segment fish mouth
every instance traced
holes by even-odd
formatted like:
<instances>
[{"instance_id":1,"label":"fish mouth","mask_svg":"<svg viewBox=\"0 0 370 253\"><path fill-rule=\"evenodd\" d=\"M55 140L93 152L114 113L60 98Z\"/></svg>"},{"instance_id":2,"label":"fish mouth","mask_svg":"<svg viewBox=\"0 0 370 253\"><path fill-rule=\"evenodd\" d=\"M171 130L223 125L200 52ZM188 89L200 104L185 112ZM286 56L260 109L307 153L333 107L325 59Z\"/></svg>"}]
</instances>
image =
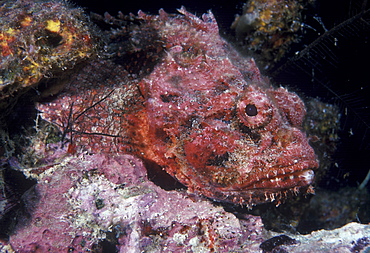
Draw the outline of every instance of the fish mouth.
<instances>
[{"instance_id":1,"label":"fish mouth","mask_svg":"<svg viewBox=\"0 0 370 253\"><path fill-rule=\"evenodd\" d=\"M243 204L249 207L259 204L276 201L277 205L286 199L289 194L297 194L298 192L307 193L313 193L314 191L311 185L314 180L314 171L315 167L310 167L302 170L277 175L273 177L256 178L252 181L248 180L244 185L234 185L231 187L220 188L212 195L217 199L234 203Z\"/></svg>"},{"instance_id":2,"label":"fish mouth","mask_svg":"<svg viewBox=\"0 0 370 253\"><path fill-rule=\"evenodd\" d=\"M314 179L314 168L309 168L301 170L283 174L279 174L275 176L271 177L264 177L250 176L254 179L251 181L249 180L243 184L239 185L235 185L231 188L225 189L227 191L240 191L259 190L263 190L267 191L272 192L280 191L284 189L297 188L307 186L313 183Z\"/></svg>"},{"instance_id":3,"label":"fish mouth","mask_svg":"<svg viewBox=\"0 0 370 253\"><path fill-rule=\"evenodd\" d=\"M244 190L255 189L263 189L273 191L278 191L282 189L297 188L310 185L314 182L315 175L314 171L318 168L319 165L317 159L308 159L300 158L296 157L293 164L285 164L285 167L283 164L267 165L267 168L255 171L248 174L243 187Z\"/></svg>"},{"instance_id":4,"label":"fish mouth","mask_svg":"<svg viewBox=\"0 0 370 253\"><path fill-rule=\"evenodd\" d=\"M257 189L283 189L299 187L306 186L312 184L314 179L314 172L312 169L308 168L300 171L297 171L290 173L279 175L276 176L271 178L263 178L253 183L246 187L246 189L250 188Z\"/></svg>"}]
</instances>

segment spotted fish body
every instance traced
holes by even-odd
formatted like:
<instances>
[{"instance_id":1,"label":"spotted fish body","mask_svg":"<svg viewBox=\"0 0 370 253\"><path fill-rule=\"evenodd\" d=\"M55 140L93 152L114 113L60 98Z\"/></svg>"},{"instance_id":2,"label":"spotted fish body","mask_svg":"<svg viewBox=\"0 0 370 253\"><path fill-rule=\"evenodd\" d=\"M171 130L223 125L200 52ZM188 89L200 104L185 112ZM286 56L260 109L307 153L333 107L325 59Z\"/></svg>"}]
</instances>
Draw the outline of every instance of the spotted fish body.
<instances>
[{"instance_id":1,"label":"spotted fish body","mask_svg":"<svg viewBox=\"0 0 370 253\"><path fill-rule=\"evenodd\" d=\"M241 57L232 47L219 36L217 24L211 12L203 15L201 19L187 12L183 8L178 11L183 15L170 15L161 10L158 16L150 15L139 12L138 18L158 33L164 55L149 74L139 80L127 80L123 76L124 70L118 71L122 78L114 83L113 78L105 86L95 83L90 85L88 94L83 95L86 85L78 91L65 93L52 103L39 105L39 110L43 112L43 118L60 126L63 131L71 136L71 142L76 147L82 147L90 152L129 152L156 163L188 188L189 192L195 192L216 200L243 204L248 206L276 200L277 204L288 195L299 191L310 192L314 177L314 169L318 167L318 162L306 135L301 128L306 111L304 104L297 94L288 91L283 87L275 88L260 73L253 59ZM97 94L91 99L91 89ZM105 115L102 120L96 115ZM90 106L85 105L88 98ZM85 119L99 118L95 121Z\"/></svg>"}]
</instances>

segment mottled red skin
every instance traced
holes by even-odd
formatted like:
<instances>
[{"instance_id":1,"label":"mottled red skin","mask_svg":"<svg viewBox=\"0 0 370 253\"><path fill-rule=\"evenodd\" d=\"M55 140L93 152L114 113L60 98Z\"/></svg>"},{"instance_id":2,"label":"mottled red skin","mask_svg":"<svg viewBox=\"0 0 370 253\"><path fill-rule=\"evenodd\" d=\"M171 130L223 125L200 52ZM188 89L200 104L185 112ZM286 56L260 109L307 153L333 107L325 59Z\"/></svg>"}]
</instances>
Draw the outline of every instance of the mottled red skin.
<instances>
[{"instance_id":1,"label":"mottled red skin","mask_svg":"<svg viewBox=\"0 0 370 253\"><path fill-rule=\"evenodd\" d=\"M158 31L159 35L163 39L166 53L162 61L156 65L153 71L138 83L139 91L132 92L138 99L134 106L125 109L125 113L117 116L120 122L109 134L118 135L109 151L131 152L157 163L170 174L187 186L189 191L199 193L216 200L244 204L248 206L274 200L278 203L290 193L295 193L302 189L310 192L314 175L313 170L319 166L314 151L301 127L306 110L302 101L295 93L288 92L285 88L273 88L266 78L262 77L253 59L240 57L219 35L216 21L211 13L206 14L200 19L181 8L182 15L171 16L161 10L158 16L147 15L139 11L139 17ZM110 137L88 135L75 140L75 145L82 145L91 152L99 152L98 145L105 151L106 142L101 140ZM114 94L98 104L106 111L114 111ZM245 110L246 105L256 106L257 115L248 116ZM84 132L91 132L91 123L83 123L81 115L78 119ZM109 89L100 87L96 90L102 94L100 98L107 94ZM82 103L73 102L74 108L83 107ZM84 114L91 114L98 109L94 108ZM100 132L106 131L100 122ZM53 121L52 117L44 115L47 120ZM41 111L47 111L44 106L40 106ZM65 105L64 114L70 110ZM70 97L63 100L77 100Z\"/></svg>"}]
</instances>

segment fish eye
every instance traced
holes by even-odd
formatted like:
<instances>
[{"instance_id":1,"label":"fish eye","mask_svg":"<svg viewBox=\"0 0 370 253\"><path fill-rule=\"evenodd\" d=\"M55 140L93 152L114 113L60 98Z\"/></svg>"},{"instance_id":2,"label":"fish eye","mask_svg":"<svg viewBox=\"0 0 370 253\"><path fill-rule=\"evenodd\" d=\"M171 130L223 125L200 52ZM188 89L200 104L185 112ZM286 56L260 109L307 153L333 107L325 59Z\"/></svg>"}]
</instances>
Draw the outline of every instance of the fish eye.
<instances>
[{"instance_id":1,"label":"fish eye","mask_svg":"<svg viewBox=\"0 0 370 253\"><path fill-rule=\"evenodd\" d=\"M258 112L257 107L253 104L249 104L245 107L245 111L246 115L251 116L251 117L256 116Z\"/></svg>"},{"instance_id":2,"label":"fish eye","mask_svg":"<svg viewBox=\"0 0 370 253\"><path fill-rule=\"evenodd\" d=\"M265 126L270 122L273 117L272 105L270 101L264 94L258 93L252 94L254 93L250 93L240 100L237 106L238 112L238 116L244 125L252 129L261 128Z\"/></svg>"}]
</instances>

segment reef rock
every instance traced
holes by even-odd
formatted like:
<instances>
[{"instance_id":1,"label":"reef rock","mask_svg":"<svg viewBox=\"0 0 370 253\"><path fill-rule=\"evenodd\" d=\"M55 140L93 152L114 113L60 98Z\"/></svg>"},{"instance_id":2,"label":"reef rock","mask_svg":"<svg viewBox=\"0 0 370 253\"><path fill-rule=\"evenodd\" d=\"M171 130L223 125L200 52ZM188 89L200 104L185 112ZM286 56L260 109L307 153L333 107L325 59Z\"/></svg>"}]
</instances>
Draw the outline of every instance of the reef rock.
<instances>
[{"instance_id":1,"label":"reef rock","mask_svg":"<svg viewBox=\"0 0 370 253\"><path fill-rule=\"evenodd\" d=\"M95 35L94 30L82 10L78 8L73 8L62 1L27 1L20 0L16 1L2 1L0 9L0 108L5 108L9 106L11 97L18 96L26 91L31 87L35 87L42 78L52 78L56 76L61 77L64 71L73 67L79 62L96 54L99 44Z\"/></svg>"},{"instance_id":2,"label":"reef rock","mask_svg":"<svg viewBox=\"0 0 370 253\"><path fill-rule=\"evenodd\" d=\"M370 226L356 223L351 223L341 228L330 231L324 230L315 231L307 235L282 234L264 230L260 217L244 214L235 215L224 211L223 207L217 207L207 200L198 198L181 191L166 191L148 180L145 167L139 159L129 155L119 155L115 156L99 154L93 155L81 154L77 156L68 156L51 165L25 171L29 176L37 178L39 182L27 198L27 204L30 216L21 220L8 242L0 241L0 250L7 252L81 252L85 251L104 252L365 252L370 245L369 232Z\"/></svg>"},{"instance_id":3,"label":"reef rock","mask_svg":"<svg viewBox=\"0 0 370 253\"><path fill-rule=\"evenodd\" d=\"M140 160L129 155L114 156L99 154L95 155L82 155L66 158L54 165L27 171L29 175L37 178L39 182L33 192L34 198L28 197L28 203L31 213L31 219L20 222L14 234L10 236L9 243L16 252L79 252L93 250L105 250L109 247L124 252L193 252L255 252L261 240L262 223L260 218L249 215L245 215L244 219L237 219L233 214L226 212L220 207L216 207L206 200L197 199L183 192L171 191L166 191L157 186L147 179L146 170Z\"/></svg>"},{"instance_id":4,"label":"reef rock","mask_svg":"<svg viewBox=\"0 0 370 253\"><path fill-rule=\"evenodd\" d=\"M320 252L351 253L368 252L370 248L370 226L353 222L346 225L340 228L332 230L319 230L307 235L295 235L289 234L289 236L283 235L276 235L276 233L270 232L268 236L271 238L261 244L261 248L266 252L295 252L299 253Z\"/></svg>"}]
</instances>

